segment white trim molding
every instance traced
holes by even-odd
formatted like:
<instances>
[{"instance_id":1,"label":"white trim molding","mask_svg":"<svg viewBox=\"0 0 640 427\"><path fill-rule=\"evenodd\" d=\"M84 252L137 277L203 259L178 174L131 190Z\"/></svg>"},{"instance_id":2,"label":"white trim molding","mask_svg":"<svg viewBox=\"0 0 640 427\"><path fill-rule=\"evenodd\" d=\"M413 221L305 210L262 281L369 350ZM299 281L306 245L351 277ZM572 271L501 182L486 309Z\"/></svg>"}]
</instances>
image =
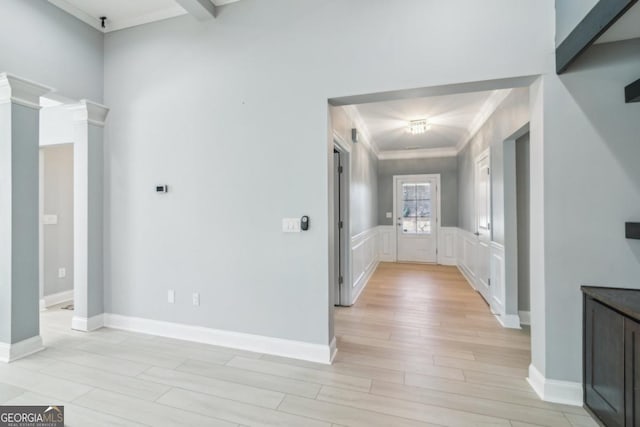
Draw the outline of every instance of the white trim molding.
<instances>
[{"instance_id":1,"label":"white trim molding","mask_svg":"<svg viewBox=\"0 0 640 427\"><path fill-rule=\"evenodd\" d=\"M104 128L106 119L110 110L106 106L84 99L77 103L69 105L67 108L72 112L74 121L85 122L92 125Z\"/></svg>"},{"instance_id":2,"label":"white trim molding","mask_svg":"<svg viewBox=\"0 0 640 427\"><path fill-rule=\"evenodd\" d=\"M54 294L44 296L40 301L40 305L41 309L46 308L66 302L71 302L74 297L74 293L73 289L65 291Z\"/></svg>"},{"instance_id":3,"label":"white trim molding","mask_svg":"<svg viewBox=\"0 0 640 427\"><path fill-rule=\"evenodd\" d=\"M100 314L89 318L76 316L73 316L72 321L72 329L75 330L85 332L91 332L99 329L105 326L105 319L104 314Z\"/></svg>"},{"instance_id":4,"label":"white trim molding","mask_svg":"<svg viewBox=\"0 0 640 427\"><path fill-rule=\"evenodd\" d=\"M549 402L574 406L583 406L583 390L582 383L547 379L531 364L529 367L529 377L526 379L534 390L542 400Z\"/></svg>"},{"instance_id":5,"label":"white trim molding","mask_svg":"<svg viewBox=\"0 0 640 427\"><path fill-rule=\"evenodd\" d=\"M519 316L521 325L530 325L530 311L519 311Z\"/></svg>"},{"instance_id":6,"label":"white trim molding","mask_svg":"<svg viewBox=\"0 0 640 427\"><path fill-rule=\"evenodd\" d=\"M40 97L53 91L53 89L31 81L17 77L4 72L0 74L0 104L12 102L26 107L38 110L41 108L40 103Z\"/></svg>"},{"instance_id":7,"label":"white trim molding","mask_svg":"<svg viewBox=\"0 0 640 427\"><path fill-rule=\"evenodd\" d=\"M446 147L444 148L433 148L409 150L392 150L379 152L378 157L379 160L415 159L434 158L453 157L457 156L458 150L454 147Z\"/></svg>"},{"instance_id":8,"label":"white trim molding","mask_svg":"<svg viewBox=\"0 0 640 427\"><path fill-rule=\"evenodd\" d=\"M330 364L336 352L334 343L325 345L250 334L175 323L113 314L104 314L105 326L116 329L176 339L201 343L296 359L325 364Z\"/></svg>"},{"instance_id":9,"label":"white trim molding","mask_svg":"<svg viewBox=\"0 0 640 427\"><path fill-rule=\"evenodd\" d=\"M0 343L0 362L8 363L28 356L38 352L44 350L42 339L39 335L13 344Z\"/></svg>"}]
</instances>

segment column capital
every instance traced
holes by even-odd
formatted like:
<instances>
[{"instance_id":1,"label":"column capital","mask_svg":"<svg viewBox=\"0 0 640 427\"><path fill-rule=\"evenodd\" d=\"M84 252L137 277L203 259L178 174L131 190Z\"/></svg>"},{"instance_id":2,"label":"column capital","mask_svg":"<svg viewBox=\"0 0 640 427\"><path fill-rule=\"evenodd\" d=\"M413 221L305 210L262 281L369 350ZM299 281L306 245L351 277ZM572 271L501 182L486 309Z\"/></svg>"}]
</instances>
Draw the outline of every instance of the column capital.
<instances>
[{"instance_id":1,"label":"column capital","mask_svg":"<svg viewBox=\"0 0 640 427\"><path fill-rule=\"evenodd\" d=\"M53 91L53 89L28 80L17 77L7 73L0 73L0 104L12 102L23 106L35 109L40 109L40 97Z\"/></svg>"},{"instance_id":2,"label":"column capital","mask_svg":"<svg viewBox=\"0 0 640 427\"><path fill-rule=\"evenodd\" d=\"M88 122L90 124L101 127L104 127L107 116L109 112L109 108L103 105L87 100L82 100L77 103L69 106L68 109L72 111L74 121Z\"/></svg>"}]
</instances>

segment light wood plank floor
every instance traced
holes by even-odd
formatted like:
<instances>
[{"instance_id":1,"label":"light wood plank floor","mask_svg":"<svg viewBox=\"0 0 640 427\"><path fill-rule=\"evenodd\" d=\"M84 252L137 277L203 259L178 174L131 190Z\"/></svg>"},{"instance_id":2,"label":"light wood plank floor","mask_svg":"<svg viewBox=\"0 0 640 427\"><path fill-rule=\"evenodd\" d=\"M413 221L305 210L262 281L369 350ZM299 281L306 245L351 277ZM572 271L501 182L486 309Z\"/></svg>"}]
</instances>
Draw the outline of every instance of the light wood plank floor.
<instances>
[{"instance_id":1,"label":"light wood plank floor","mask_svg":"<svg viewBox=\"0 0 640 427\"><path fill-rule=\"evenodd\" d=\"M450 267L382 263L355 307L335 309L339 353L333 366L329 366L127 332L103 329L87 335L69 330L72 312L55 308L42 313L42 333L47 349L39 354L8 365L0 364L0 404L64 404L68 426L188 425L193 426L465 426L596 426L582 408L550 404L540 401L525 381L529 362L530 342L528 331L502 330L481 298L469 286L456 268Z\"/></svg>"}]
</instances>

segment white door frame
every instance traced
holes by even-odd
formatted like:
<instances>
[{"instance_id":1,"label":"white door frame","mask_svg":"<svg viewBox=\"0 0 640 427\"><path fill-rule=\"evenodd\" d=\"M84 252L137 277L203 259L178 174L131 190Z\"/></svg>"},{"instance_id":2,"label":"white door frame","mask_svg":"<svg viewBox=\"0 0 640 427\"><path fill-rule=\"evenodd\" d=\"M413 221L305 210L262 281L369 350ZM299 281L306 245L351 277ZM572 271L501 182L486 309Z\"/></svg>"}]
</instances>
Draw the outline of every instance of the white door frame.
<instances>
[{"instance_id":1,"label":"white door frame","mask_svg":"<svg viewBox=\"0 0 640 427\"><path fill-rule=\"evenodd\" d=\"M346 305L350 305L352 300L352 268L351 245L350 210L350 205L351 163L351 146L338 133L334 132L333 137L334 146L345 158L343 162L343 176L345 180L342 190L341 196L342 200L343 226L342 232L343 236L342 255L342 259L344 267L342 293L338 299ZM334 289L340 287L333 283ZM331 188L332 195L331 198L333 201L333 188Z\"/></svg>"},{"instance_id":2,"label":"white door frame","mask_svg":"<svg viewBox=\"0 0 640 427\"><path fill-rule=\"evenodd\" d=\"M415 174L411 175L393 175L393 214L394 236L397 247L398 233L397 219L398 215L397 196L397 189L398 181L406 179L436 179L436 205L437 209L436 218L436 225L434 228L436 244L436 264L439 264L439 258L440 254L439 247L439 238L441 223L441 174ZM396 248L395 262L398 262L398 251Z\"/></svg>"}]
</instances>

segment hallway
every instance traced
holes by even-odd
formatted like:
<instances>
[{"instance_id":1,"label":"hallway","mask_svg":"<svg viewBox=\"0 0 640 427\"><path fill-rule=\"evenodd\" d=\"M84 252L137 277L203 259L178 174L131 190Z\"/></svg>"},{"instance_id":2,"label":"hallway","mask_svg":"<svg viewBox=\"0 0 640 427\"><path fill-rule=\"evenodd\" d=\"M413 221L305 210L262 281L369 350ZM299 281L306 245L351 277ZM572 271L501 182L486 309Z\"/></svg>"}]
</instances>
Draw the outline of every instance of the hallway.
<instances>
[{"instance_id":1,"label":"hallway","mask_svg":"<svg viewBox=\"0 0 640 427\"><path fill-rule=\"evenodd\" d=\"M541 401L526 381L530 359L530 340L528 328L523 330L503 329L490 313L487 305L455 267L412 264L381 263L355 305L349 308L336 309L336 332L339 349L333 369L354 373L365 366L380 369L371 371L372 386L368 397L348 396L350 404L363 408L392 413L411 418L411 410L421 410L435 417L444 407L461 413L448 412L441 420L430 418L432 422L450 425L476 425L481 422L506 426L498 418L509 419L513 426L543 425L548 426L596 426L582 408L553 404ZM417 405L418 403L442 407L438 409ZM496 418L484 419L471 414L480 414Z\"/></svg>"},{"instance_id":2,"label":"hallway","mask_svg":"<svg viewBox=\"0 0 640 427\"><path fill-rule=\"evenodd\" d=\"M529 348L527 331L503 330L489 313L485 304L454 267L381 263L355 307L335 309L339 351L334 364L330 366L104 328L89 334L69 330L71 311L55 308L42 312L42 335L48 349L31 357L0 367L0 404L64 404L68 426L180 425L381 426L422 426L426 425L467 426L594 426L581 408L550 404L539 400L526 382Z\"/></svg>"}]
</instances>

